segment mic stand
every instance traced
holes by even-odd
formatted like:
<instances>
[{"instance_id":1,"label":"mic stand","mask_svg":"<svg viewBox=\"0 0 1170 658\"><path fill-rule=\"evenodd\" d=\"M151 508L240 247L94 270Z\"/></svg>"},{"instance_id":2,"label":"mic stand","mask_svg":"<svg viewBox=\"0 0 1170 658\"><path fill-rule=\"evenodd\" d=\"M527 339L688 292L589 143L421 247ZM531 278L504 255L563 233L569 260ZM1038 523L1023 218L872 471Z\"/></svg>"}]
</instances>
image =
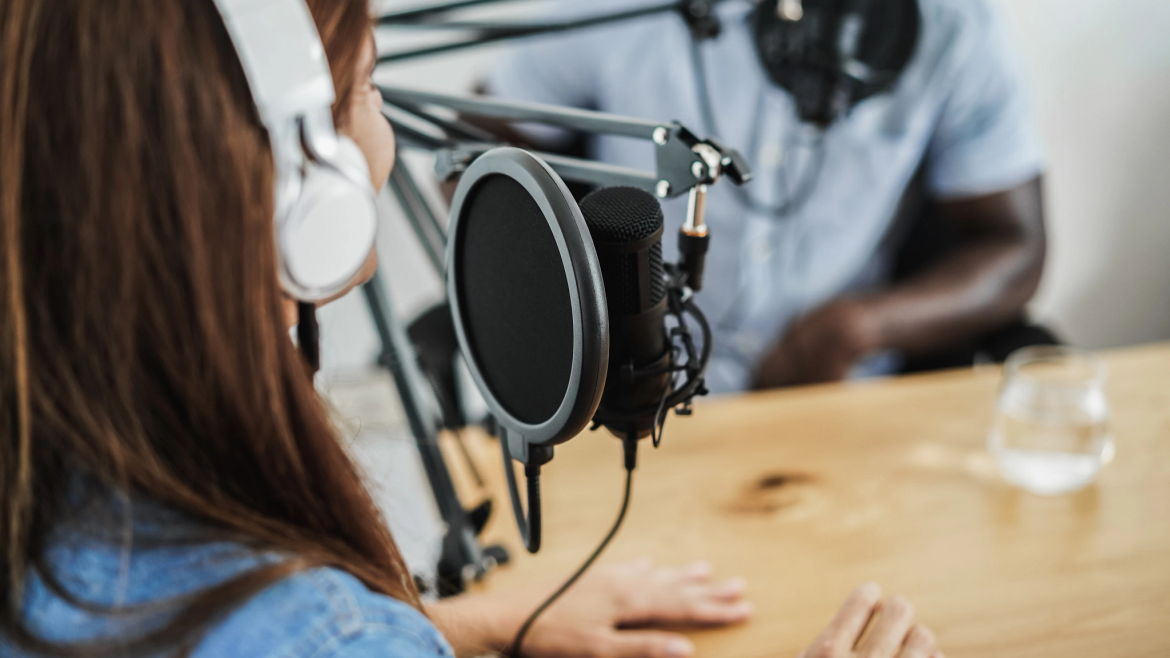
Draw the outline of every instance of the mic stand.
<instances>
[{"instance_id":1,"label":"mic stand","mask_svg":"<svg viewBox=\"0 0 1170 658\"><path fill-rule=\"evenodd\" d=\"M448 14L467 8L502 3L510 0L457 0L446 4L385 14L376 21L379 26L403 29L469 31L471 35L461 40L409 50L402 50L380 55L377 60L378 65L404 61L516 38L572 31L664 13L679 13L697 39L713 38L719 34L721 27L713 9L724 0L675 0L665 3L562 21L515 23L488 21L454 21L445 19Z\"/></svg>"},{"instance_id":2,"label":"mic stand","mask_svg":"<svg viewBox=\"0 0 1170 658\"><path fill-rule=\"evenodd\" d=\"M502 546L481 547L477 539L478 528L473 526L458 497L437 440L436 424L424 415L425 403L420 394L421 374L414 360L403 356L413 354L413 348L395 315L379 272L361 287L383 347L378 362L392 374L411 432L415 438L423 466L442 520L446 528L438 570L438 595L447 596L463 592L469 581L478 580L497 564L506 563L510 557Z\"/></svg>"},{"instance_id":3,"label":"mic stand","mask_svg":"<svg viewBox=\"0 0 1170 658\"><path fill-rule=\"evenodd\" d=\"M678 122L666 123L553 106L444 95L407 89L380 87L388 105L383 109L403 145L436 153L436 172L444 181L457 177L476 157L502 144L480 129L461 120L444 118L427 109L431 107L459 114L522 122L537 122L586 133L620 135L654 142L656 150L656 170L652 172L552 154L538 154L564 179L598 185L627 185L644 189L663 199L690 194L687 218L680 241L686 294L680 293L679 316L692 291L701 288L702 263L709 237L703 219L707 187L725 175L740 185L750 180L751 172L740 154L712 139L701 140ZM480 548L474 528L456 495L431 424L423 417L416 362L401 357L414 351L396 319L383 283L376 277L362 288L382 342L381 362L393 374L441 515L448 528L440 564L440 594L461 592L466 582L478 579L495 564L509 559L501 547ZM399 159L388 183L436 272L445 275L446 233L407 166ZM668 408L685 403L701 389L702 370L691 371L691 383L662 401ZM426 124L441 137L416 128L394 115L409 115L403 119ZM697 357L686 335L691 368L707 359ZM539 545L539 525L525 544ZM662 408L654 416L654 425L660 428ZM704 351L709 351L709 332L705 334ZM633 455L627 454L628 466L632 471Z\"/></svg>"},{"instance_id":4,"label":"mic stand","mask_svg":"<svg viewBox=\"0 0 1170 658\"><path fill-rule=\"evenodd\" d=\"M430 204L426 199L410 171L399 154L396 158L388 183L390 189L423 249L425 254L440 277L444 276L445 268L446 234L444 227L440 223Z\"/></svg>"}]
</instances>

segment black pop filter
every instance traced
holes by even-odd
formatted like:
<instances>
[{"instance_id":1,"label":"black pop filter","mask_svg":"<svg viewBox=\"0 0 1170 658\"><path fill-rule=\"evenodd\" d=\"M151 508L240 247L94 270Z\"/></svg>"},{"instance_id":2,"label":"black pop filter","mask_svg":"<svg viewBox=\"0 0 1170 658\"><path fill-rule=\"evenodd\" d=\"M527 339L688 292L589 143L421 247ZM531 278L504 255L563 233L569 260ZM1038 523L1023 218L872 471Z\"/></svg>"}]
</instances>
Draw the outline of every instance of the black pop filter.
<instances>
[{"instance_id":1,"label":"black pop filter","mask_svg":"<svg viewBox=\"0 0 1170 658\"><path fill-rule=\"evenodd\" d=\"M593 242L578 207L562 180L542 160L523 150L508 147L491 150L475 160L463 174L452 203L447 260L448 294L457 337L473 378L495 419L508 431L501 439L512 457L524 463L537 465L551 457L551 447L580 433L595 413L605 384L609 347L609 331L604 284Z\"/></svg>"}]
</instances>

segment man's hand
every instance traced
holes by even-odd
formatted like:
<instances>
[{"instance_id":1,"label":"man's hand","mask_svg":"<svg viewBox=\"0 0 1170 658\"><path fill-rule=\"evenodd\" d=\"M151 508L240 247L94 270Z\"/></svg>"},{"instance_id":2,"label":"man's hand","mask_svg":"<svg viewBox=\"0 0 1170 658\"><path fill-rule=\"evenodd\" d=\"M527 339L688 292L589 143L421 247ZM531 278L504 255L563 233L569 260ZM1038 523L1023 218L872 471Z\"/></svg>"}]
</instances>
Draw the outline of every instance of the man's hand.
<instances>
[{"instance_id":1,"label":"man's hand","mask_svg":"<svg viewBox=\"0 0 1170 658\"><path fill-rule=\"evenodd\" d=\"M877 320L863 301L856 299L838 299L817 309L797 320L760 363L752 383L753 390L842 380L862 357L879 347Z\"/></svg>"},{"instance_id":2,"label":"man's hand","mask_svg":"<svg viewBox=\"0 0 1170 658\"><path fill-rule=\"evenodd\" d=\"M799 658L943 658L943 654L935 648L935 638L929 629L913 622L913 606L902 597L893 597L882 602L880 588L875 584L870 583L859 586L852 592L830 624L812 644L800 654Z\"/></svg>"},{"instance_id":3,"label":"man's hand","mask_svg":"<svg viewBox=\"0 0 1170 658\"><path fill-rule=\"evenodd\" d=\"M873 351L891 349L910 356L928 354L947 349L1002 325L1019 316L1037 288L1043 269L1046 246L1040 178L1035 179L1008 190L983 196L937 203L940 217L955 233L957 244L926 269L889 288L862 299L832 301L796 322L760 364L752 386L757 389L843 379L860 358Z\"/></svg>"},{"instance_id":4,"label":"man's hand","mask_svg":"<svg viewBox=\"0 0 1170 658\"><path fill-rule=\"evenodd\" d=\"M710 565L701 562L678 568L657 567L647 559L601 567L587 574L537 620L525 639L522 650L525 658L685 658L693 654L693 644L680 634L650 629L656 626L719 626L745 621L752 613L752 605L743 599L745 586L741 578L713 581ZM502 651L508 648L518 628L559 583L522 591L458 597L431 607L428 611L461 656L478 655L484 651Z\"/></svg>"}]
</instances>

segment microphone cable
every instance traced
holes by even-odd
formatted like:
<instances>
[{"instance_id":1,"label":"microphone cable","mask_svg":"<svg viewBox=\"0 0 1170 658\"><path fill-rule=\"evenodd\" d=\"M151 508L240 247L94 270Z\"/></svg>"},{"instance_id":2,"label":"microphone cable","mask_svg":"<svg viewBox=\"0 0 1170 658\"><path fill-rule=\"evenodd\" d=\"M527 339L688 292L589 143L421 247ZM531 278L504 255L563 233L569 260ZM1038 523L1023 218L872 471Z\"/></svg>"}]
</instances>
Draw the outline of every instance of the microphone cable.
<instances>
[{"instance_id":1,"label":"microphone cable","mask_svg":"<svg viewBox=\"0 0 1170 658\"><path fill-rule=\"evenodd\" d=\"M628 436L623 440L624 452L624 462L626 473L622 502L617 518L602 541L572 576L568 579L531 614L519 629L505 655L511 658L521 658L521 651L524 639L540 616L578 581L600 556L610 543L622 525L627 513L631 496L633 472L636 465L637 437Z\"/></svg>"},{"instance_id":2,"label":"microphone cable","mask_svg":"<svg viewBox=\"0 0 1170 658\"><path fill-rule=\"evenodd\" d=\"M779 171L785 198L780 203L770 204L756 199L746 187L731 186L731 193L750 211L779 224L791 222L794 215L802 209L811 197L822 175L825 159L825 129L818 129L815 138L806 147L811 149L811 161L806 164L794 190L789 183L788 155L784 155ZM692 35L690 51L696 100L704 130L714 136L718 136L708 78L703 58L701 41ZM715 324L723 331L738 332L745 320L748 286L742 276L731 298L731 304ZM761 88L753 121L753 133L750 146L751 152L745 154L749 161L755 163L763 119L764 92Z\"/></svg>"},{"instance_id":3,"label":"microphone cable","mask_svg":"<svg viewBox=\"0 0 1170 658\"><path fill-rule=\"evenodd\" d=\"M298 346L311 375L315 375L320 369L321 364L320 357L320 333L317 315L317 309L315 304L306 302L297 302L298 322L296 330Z\"/></svg>"},{"instance_id":4,"label":"microphone cable","mask_svg":"<svg viewBox=\"0 0 1170 658\"><path fill-rule=\"evenodd\" d=\"M788 186L788 175L783 175L786 198L780 203L770 204L757 200L747 189L736 186L731 187L732 193L753 212L782 221L802 209L811 196L821 176L825 158L824 129L818 129L815 137L808 146L811 150L811 161L806 166L794 191ZM718 135L707 75L703 60L700 40L692 36L690 50L697 105L704 130L714 137ZM758 149L762 120L763 92L762 89L755 116L751 149ZM782 174L786 174L788 168L786 164L781 169ZM756 157L749 157L749 161L755 161Z\"/></svg>"}]
</instances>

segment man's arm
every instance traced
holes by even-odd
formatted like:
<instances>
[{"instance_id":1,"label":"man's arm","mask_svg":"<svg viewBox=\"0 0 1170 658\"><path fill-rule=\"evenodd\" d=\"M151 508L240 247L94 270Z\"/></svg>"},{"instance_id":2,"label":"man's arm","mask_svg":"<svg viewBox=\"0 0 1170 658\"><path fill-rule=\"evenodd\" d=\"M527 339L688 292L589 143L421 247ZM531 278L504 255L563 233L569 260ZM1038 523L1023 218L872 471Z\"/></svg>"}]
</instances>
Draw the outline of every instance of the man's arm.
<instances>
[{"instance_id":1,"label":"man's arm","mask_svg":"<svg viewBox=\"0 0 1170 658\"><path fill-rule=\"evenodd\" d=\"M798 320L759 365L753 384L756 389L843 379L862 356L882 350L895 350L913 356L945 348L1003 324L1019 314L1038 287L1044 264L1046 245L1040 177L1011 189L985 196L941 203L942 218L953 226L962 242L954 252L930 269L895 286L868 296L844 298L829 303Z\"/></svg>"},{"instance_id":2,"label":"man's arm","mask_svg":"<svg viewBox=\"0 0 1170 658\"><path fill-rule=\"evenodd\" d=\"M1039 177L1012 189L987 196L944 203L940 206L943 216L959 233L962 244L954 253L929 270L898 285L870 300L877 332L878 349L893 349L915 356L941 349L1000 326L1019 314L1035 293L1041 279L1046 251L1046 235L1044 226L1041 181Z\"/></svg>"},{"instance_id":3,"label":"man's arm","mask_svg":"<svg viewBox=\"0 0 1170 658\"><path fill-rule=\"evenodd\" d=\"M1046 254L1040 176L1043 169L1042 147L1032 122L1021 72L994 8L983 0L954 4L962 13L959 29L948 42L934 85L946 94L924 158L924 181L927 194L941 200L942 221L949 222L959 236L959 247L922 273L874 295L831 302L796 322L760 365L754 383L758 387L843 379L863 355L890 348L914 356L961 342L1004 323L1020 312L1037 288Z\"/></svg>"}]
</instances>

